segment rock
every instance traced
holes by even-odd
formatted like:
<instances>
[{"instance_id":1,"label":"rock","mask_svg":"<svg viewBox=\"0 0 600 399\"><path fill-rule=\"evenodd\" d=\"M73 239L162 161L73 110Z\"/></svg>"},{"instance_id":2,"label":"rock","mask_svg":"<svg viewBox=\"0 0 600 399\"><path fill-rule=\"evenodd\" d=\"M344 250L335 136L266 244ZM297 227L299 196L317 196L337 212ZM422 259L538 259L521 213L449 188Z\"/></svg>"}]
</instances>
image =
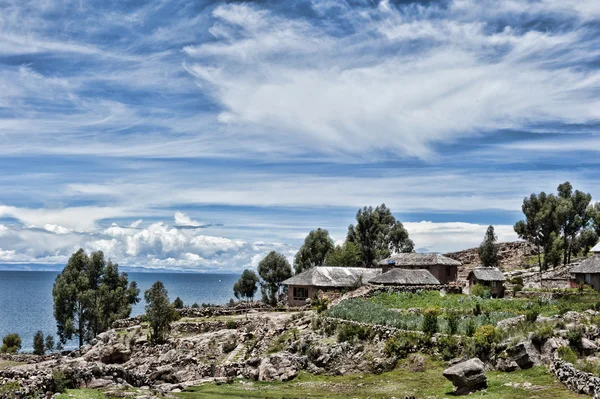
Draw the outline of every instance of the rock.
<instances>
[{"instance_id":1,"label":"rock","mask_svg":"<svg viewBox=\"0 0 600 399\"><path fill-rule=\"evenodd\" d=\"M487 388L487 379L485 375L485 365L479 358L472 358L447 368L443 373L444 377L451 381L456 388L455 394L462 395L479 390Z\"/></svg>"},{"instance_id":2,"label":"rock","mask_svg":"<svg viewBox=\"0 0 600 399\"><path fill-rule=\"evenodd\" d=\"M88 382L87 388L93 389L106 388L115 384L112 380L104 379L93 379L89 384Z\"/></svg>"},{"instance_id":3,"label":"rock","mask_svg":"<svg viewBox=\"0 0 600 399\"><path fill-rule=\"evenodd\" d=\"M505 358L499 358L496 362L495 367L497 370L505 372L510 372L515 371L519 369L519 365L513 360Z\"/></svg>"},{"instance_id":4,"label":"rock","mask_svg":"<svg viewBox=\"0 0 600 399\"><path fill-rule=\"evenodd\" d=\"M522 341L514 346L509 348L504 352L508 355L508 360L516 363L520 369L527 369L532 367L541 363L541 359L540 354L534 346L531 341Z\"/></svg>"},{"instance_id":5,"label":"rock","mask_svg":"<svg viewBox=\"0 0 600 399\"><path fill-rule=\"evenodd\" d=\"M583 336L581 344L583 352L588 355L592 354L598 351L598 346L592 341L584 337Z\"/></svg>"},{"instance_id":6,"label":"rock","mask_svg":"<svg viewBox=\"0 0 600 399\"><path fill-rule=\"evenodd\" d=\"M407 359L407 366L410 372L424 372L425 370L425 359L423 355L419 354L410 354Z\"/></svg>"},{"instance_id":7,"label":"rock","mask_svg":"<svg viewBox=\"0 0 600 399\"><path fill-rule=\"evenodd\" d=\"M542 345L541 352L541 358L546 362L550 362L552 359L556 350L562 346L568 346L569 344L567 340L563 338L554 337L549 339Z\"/></svg>"}]
</instances>

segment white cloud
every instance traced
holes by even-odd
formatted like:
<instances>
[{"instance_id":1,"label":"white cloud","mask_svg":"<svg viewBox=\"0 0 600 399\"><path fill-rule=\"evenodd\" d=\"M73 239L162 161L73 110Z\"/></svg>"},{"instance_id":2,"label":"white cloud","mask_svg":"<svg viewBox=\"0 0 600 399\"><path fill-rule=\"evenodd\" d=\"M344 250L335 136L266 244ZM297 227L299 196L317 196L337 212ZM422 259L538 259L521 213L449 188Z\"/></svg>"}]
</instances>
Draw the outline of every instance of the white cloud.
<instances>
[{"instance_id":1,"label":"white cloud","mask_svg":"<svg viewBox=\"0 0 600 399\"><path fill-rule=\"evenodd\" d=\"M175 224L179 226L184 226L197 227L202 225L203 224L194 220L193 220L188 216L185 213L177 211L174 216Z\"/></svg>"},{"instance_id":2,"label":"white cloud","mask_svg":"<svg viewBox=\"0 0 600 399\"><path fill-rule=\"evenodd\" d=\"M50 224L46 224L45 226L44 224L44 229L49 232L51 232L57 234L68 234L73 231L63 226Z\"/></svg>"}]
</instances>

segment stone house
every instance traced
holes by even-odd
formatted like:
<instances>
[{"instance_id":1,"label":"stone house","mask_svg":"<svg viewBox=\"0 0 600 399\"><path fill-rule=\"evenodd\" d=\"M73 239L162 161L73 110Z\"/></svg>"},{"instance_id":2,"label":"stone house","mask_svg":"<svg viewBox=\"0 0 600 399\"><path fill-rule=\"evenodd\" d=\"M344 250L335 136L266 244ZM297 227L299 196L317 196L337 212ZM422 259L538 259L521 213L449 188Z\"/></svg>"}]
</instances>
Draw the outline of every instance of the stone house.
<instances>
[{"instance_id":1,"label":"stone house","mask_svg":"<svg viewBox=\"0 0 600 399\"><path fill-rule=\"evenodd\" d=\"M570 271L572 277L572 281L576 284L584 283L593 287L596 291L600 291L600 243L591 249L592 256L573 267Z\"/></svg>"},{"instance_id":2,"label":"stone house","mask_svg":"<svg viewBox=\"0 0 600 399\"><path fill-rule=\"evenodd\" d=\"M313 299L315 295L321 292L339 293L344 290L351 289L365 284L382 273L382 269L376 268L342 267L330 266L317 266L304 271L282 282L282 284L288 287L288 306L302 306L306 304L308 299Z\"/></svg>"},{"instance_id":3,"label":"stone house","mask_svg":"<svg viewBox=\"0 0 600 399\"><path fill-rule=\"evenodd\" d=\"M368 282L372 284L388 286L421 286L440 285L439 280L434 277L428 270L420 269L406 269L394 268L377 276Z\"/></svg>"},{"instance_id":4,"label":"stone house","mask_svg":"<svg viewBox=\"0 0 600 399\"><path fill-rule=\"evenodd\" d=\"M495 267L487 267L479 266L471 271L468 276L469 286L470 288L477 284L479 284L489 288L491 292L492 297L499 298L504 297L505 288L504 283L506 279L502 271Z\"/></svg>"},{"instance_id":5,"label":"stone house","mask_svg":"<svg viewBox=\"0 0 600 399\"><path fill-rule=\"evenodd\" d=\"M455 260L437 253L399 253L378 262L378 264L382 269L383 273L395 268L406 269L419 269L426 270L430 273L442 284L447 284L457 280L458 274L458 268L462 264Z\"/></svg>"}]
</instances>

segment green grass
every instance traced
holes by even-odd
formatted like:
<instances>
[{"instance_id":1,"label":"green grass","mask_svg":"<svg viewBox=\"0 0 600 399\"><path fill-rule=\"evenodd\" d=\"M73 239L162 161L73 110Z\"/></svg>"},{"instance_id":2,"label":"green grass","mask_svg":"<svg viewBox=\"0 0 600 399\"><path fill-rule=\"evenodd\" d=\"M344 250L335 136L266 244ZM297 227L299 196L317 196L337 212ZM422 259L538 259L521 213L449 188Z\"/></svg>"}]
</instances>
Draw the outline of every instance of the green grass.
<instances>
[{"instance_id":1,"label":"green grass","mask_svg":"<svg viewBox=\"0 0 600 399\"><path fill-rule=\"evenodd\" d=\"M57 395L57 399L106 399L106 396L102 392L98 390L88 389L69 389L65 393Z\"/></svg>"},{"instance_id":2,"label":"green grass","mask_svg":"<svg viewBox=\"0 0 600 399\"><path fill-rule=\"evenodd\" d=\"M304 398L323 398L340 399L344 398L373 399L396 397L411 395L433 399L452 397L453 385L442 376L443 365L433 363L433 367L422 373L411 372L403 368L378 375L314 376L303 372L293 381L284 383L278 382L260 382L236 381L231 384L218 385L211 383L192 388L175 395L182 399L233 398L299 399ZM584 397L571 392L549 375L543 366L532 369L510 373L487 372L489 386L485 394L480 392L469 395L470 398L502 399L506 398L517 399L535 398L540 399L567 399ZM505 386L506 383L521 383L528 382L543 389L528 390L521 387Z\"/></svg>"},{"instance_id":3,"label":"green grass","mask_svg":"<svg viewBox=\"0 0 600 399\"><path fill-rule=\"evenodd\" d=\"M575 289L565 298L554 300L548 300L539 302L526 299L485 299L472 296L457 294L448 294L443 296L437 291L424 291L420 293L383 293L370 298L369 301L382 305L387 308L404 309L416 308L423 309L430 307L438 307L442 309L453 309L457 311L466 312L472 311L478 303L485 312L499 312L517 314L524 314L532 305L539 306L542 315L549 316L560 313L562 308L567 307L572 310L579 311L590 309L600 300L600 294L589 290L580 295Z\"/></svg>"}]
</instances>

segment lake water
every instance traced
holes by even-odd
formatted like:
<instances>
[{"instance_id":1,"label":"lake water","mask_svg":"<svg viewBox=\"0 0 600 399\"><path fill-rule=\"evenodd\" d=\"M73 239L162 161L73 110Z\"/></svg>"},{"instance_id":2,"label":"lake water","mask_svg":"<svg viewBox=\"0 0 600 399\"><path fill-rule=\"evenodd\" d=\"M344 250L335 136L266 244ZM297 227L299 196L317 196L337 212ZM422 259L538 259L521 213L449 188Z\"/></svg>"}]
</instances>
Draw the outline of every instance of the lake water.
<instances>
[{"instance_id":1,"label":"lake water","mask_svg":"<svg viewBox=\"0 0 600 399\"><path fill-rule=\"evenodd\" d=\"M53 315L53 305L52 290L55 279L59 272L37 271L0 271L0 339L10 333L19 333L23 342L22 352L31 351L33 338L36 331L41 330L46 334L53 334L57 343L56 325ZM169 293L170 301L179 296L186 305L207 303L218 304L223 304L233 297L232 287L240 275L224 274L155 273L138 273L132 272L128 273L130 281L136 281L140 290L140 303L136 304L132 311L132 316L144 313L145 302L143 298L144 291L150 287L157 280L162 281ZM72 348L72 344L64 347Z\"/></svg>"}]
</instances>

